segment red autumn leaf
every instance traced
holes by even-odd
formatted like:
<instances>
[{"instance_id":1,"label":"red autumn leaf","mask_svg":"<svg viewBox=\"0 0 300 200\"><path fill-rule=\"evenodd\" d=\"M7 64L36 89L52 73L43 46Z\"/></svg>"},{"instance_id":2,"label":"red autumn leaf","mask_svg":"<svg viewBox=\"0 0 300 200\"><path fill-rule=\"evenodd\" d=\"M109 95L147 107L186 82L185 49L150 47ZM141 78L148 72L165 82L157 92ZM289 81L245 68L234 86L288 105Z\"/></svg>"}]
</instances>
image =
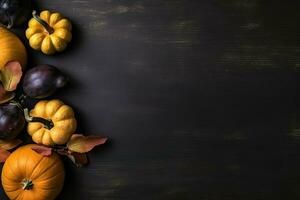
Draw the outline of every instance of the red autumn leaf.
<instances>
[{"instance_id":1,"label":"red autumn leaf","mask_svg":"<svg viewBox=\"0 0 300 200\"><path fill-rule=\"evenodd\" d=\"M1 80L5 90L8 91L13 91L17 88L17 84L19 83L22 76L22 68L21 64L17 61L11 61L7 63L1 71Z\"/></svg>"},{"instance_id":2,"label":"red autumn leaf","mask_svg":"<svg viewBox=\"0 0 300 200\"><path fill-rule=\"evenodd\" d=\"M22 140L18 139L13 139L9 140L0 140L0 147L6 150L10 150L13 149L18 146L22 143Z\"/></svg>"},{"instance_id":3,"label":"red autumn leaf","mask_svg":"<svg viewBox=\"0 0 300 200\"><path fill-rule=\"evenodd\" d=\"M70 152L72 153L70 153L67 155L70 160L78 167L80 167L87 164L88 162L87 155L84 153Z\"/></svg>"},{"instance_id":4,"label":"red autumn leaf","mask_svg":"<svg viewBox=\"0 0 300 200\"><path fill-rule=\"evenodd\" d=\"M68 149L74 152L80 153L84 153L88 152L94 148L96 146L106 143L107 139L99 136L88 136L86 137L80 134L73 134L70 140L67 144Z\"/></svg>"},{"instance_id":5,"label":"red autumn leaf","mask_svg":"<svg viewBox=\"0 0 300 200\"><path fill-rule=\"evenodd\" d=\"M85 153L81 153L73 152L65 148L54 148L54 151L59 154L65 156L66 156L78 167L80 167L87 164L88 162L87 155Z\"/></svg>"},{"instance_id":6,"label":"red autumn leaf","mask_svg":"<svg viewBox=\"0 0 300 200\"><path fill-rule=\"evenodd\" d=\"M0 163L4 163L9 156L10 154L10 152L6 150L5 149L0 147Z\"/></svg>"},{"instance_id":7,"label":"red autumn leaf","mask_svg":"<svg viewBox=\"0 0 300 200\"><path fill-rule=\"evenodd\" d=\"M46 157L48 157L52 155L52 148L44 146L38 145L34 146L31 148L31 149L40 154Z\"/></svg>"},{"instance_id":8,"label":"red autumn leaf","mask_svg":"<svg viewBox=\"0 0 300 200\"><path fill-rule=\"evenodd\" d=\"M15 93L13 92L6 91L0 83L0 104L6 103L7 102L15 97Z\"/></svg>"}]
</instances>

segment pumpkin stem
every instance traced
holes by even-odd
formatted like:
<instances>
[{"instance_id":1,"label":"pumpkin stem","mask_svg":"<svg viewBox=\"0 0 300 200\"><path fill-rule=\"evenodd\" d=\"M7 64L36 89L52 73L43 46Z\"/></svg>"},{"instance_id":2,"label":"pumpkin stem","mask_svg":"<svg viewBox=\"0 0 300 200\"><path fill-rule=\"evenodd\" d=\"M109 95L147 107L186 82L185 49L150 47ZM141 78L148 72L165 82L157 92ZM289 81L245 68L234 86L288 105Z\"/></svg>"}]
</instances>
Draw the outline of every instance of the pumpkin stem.
<instances>
[{"instance_id":1,"label":"pumpkin stem","mask_svg":"<svg viewBox=\"0 0 300 200\"><path fill-rule=\"evenodd\" d=\"M31 190L32 189L34 184L33 184L31 180L27 179L24 179L22 182L22 189L25 190Z\"/></svg>"},{"instance_id":2,"label":"pumpkin stem","mask_svg":"<svg viewBox=\"0 0 300 200\"><path fill-rule=\"evenodd\" d=\"M54 127L54 125L52 121L50 120L45 119L40 117L33 117L29 115L29 113L28 108L25 108L24 111L24 115L27 122L39 122L43 124L45 128L50 130L50 129Z\"/></svg>"},{"instance_id":3,"label":"pumpkin stem","mask_svg":"<svg viewBox=\"0 0 300 200\"><path fill-rule=\"evenodd\" d=\"M52 34L54 31L54 29L45 21L39 16L38 15L36 11L37 10L33 10L32 15L35 20L44 27L49 34Z\"/></svg>"}]
</instances>

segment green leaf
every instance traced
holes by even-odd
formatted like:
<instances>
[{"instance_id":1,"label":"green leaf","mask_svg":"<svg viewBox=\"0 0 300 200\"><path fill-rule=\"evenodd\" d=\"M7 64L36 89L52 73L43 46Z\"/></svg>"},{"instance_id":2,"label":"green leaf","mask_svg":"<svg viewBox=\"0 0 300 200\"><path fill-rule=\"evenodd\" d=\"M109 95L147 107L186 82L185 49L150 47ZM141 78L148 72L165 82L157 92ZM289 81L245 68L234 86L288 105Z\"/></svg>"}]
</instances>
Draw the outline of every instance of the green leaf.
<instances>
[{"instance_id":1,"label":"green leaf","mask_svg":"<svg viewBox=\"0 0 300 200\"><path fill-rule=\"evenodd\" d=\"M22 76L22 68L21 64L17 61L11 61L7 63L1 71L1 80L5 90L8 91L14 91L17 87L18 83L19 83Z\"/></svg>"}]
</instances>

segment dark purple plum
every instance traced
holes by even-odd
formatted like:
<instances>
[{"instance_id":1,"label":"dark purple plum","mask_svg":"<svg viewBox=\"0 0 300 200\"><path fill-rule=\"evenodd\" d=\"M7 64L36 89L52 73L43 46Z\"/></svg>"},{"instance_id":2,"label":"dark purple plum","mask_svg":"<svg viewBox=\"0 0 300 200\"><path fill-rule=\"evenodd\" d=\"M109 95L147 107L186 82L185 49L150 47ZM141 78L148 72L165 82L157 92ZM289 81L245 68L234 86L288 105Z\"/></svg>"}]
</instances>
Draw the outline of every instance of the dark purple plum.
<instances>
[{"instance_id":1,"label":"dark purple plum","mask_svg":"<svg viewBox=\"0 0 300 200\"><path fill-rule=\"evenodd\" d=\"M15 105L8 104L4 104L0 106L0 139L12 139L16 137L23 129L25 125L25 120L23 112Z\"/></svg>"},{"instance_id":2,"label":"dark purple plum","mask_svg":"<svg viewBox=\"0 0 300 200\"><path fill-rule=\"evenodd\" d=\"M35 67L26 72L23 81L23 90L26 95L33 98L45 98L51 95L58 89L66 85L67 81L68 78L63 74L55 67L50 65L39 65Z\"/></svg>"}]
</instances>

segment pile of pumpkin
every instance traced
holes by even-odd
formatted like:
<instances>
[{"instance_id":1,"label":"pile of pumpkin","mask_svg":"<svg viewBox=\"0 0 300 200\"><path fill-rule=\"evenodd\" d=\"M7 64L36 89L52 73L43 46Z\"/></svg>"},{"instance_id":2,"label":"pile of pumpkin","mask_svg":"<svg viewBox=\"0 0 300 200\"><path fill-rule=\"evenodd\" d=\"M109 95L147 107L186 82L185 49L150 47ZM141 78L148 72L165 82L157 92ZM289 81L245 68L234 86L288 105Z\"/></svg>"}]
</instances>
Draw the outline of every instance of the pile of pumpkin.
<instances>
[{"instance_id":1,"label":"pile of pumpkin","mask_svg":"<svg viewBox=\"0 0 300 200\"><path fill-rule=\"evenodd\" d=\"M0 104L0 161L4 163L1 176L2 185L5 192L10 199L35 200L54 200L63 188L65 173L62 160L59 155L68 156L78 167L88 163L86 153L98 145L104 144L108 138L96 136L86 136L76 133L77 122L72 108L57 99L49 99L54 92L65 85L69 79L57 68L50 65L39 65L26 70L27 58L26 49L21 40L9 29L18 25L28 22L28 27L25 33L31 47L47 55L65 50L72 37L72 27L70 21L57 12L43 11L38 15L35 11L31 12L31 0L0 0ZM20 145L24 143L18 137L26 131L31 138L32 144ZM33 17L28 21L30 12ZM32 101L36 104L31 107Z\"/></svg>"}]
</instances>

